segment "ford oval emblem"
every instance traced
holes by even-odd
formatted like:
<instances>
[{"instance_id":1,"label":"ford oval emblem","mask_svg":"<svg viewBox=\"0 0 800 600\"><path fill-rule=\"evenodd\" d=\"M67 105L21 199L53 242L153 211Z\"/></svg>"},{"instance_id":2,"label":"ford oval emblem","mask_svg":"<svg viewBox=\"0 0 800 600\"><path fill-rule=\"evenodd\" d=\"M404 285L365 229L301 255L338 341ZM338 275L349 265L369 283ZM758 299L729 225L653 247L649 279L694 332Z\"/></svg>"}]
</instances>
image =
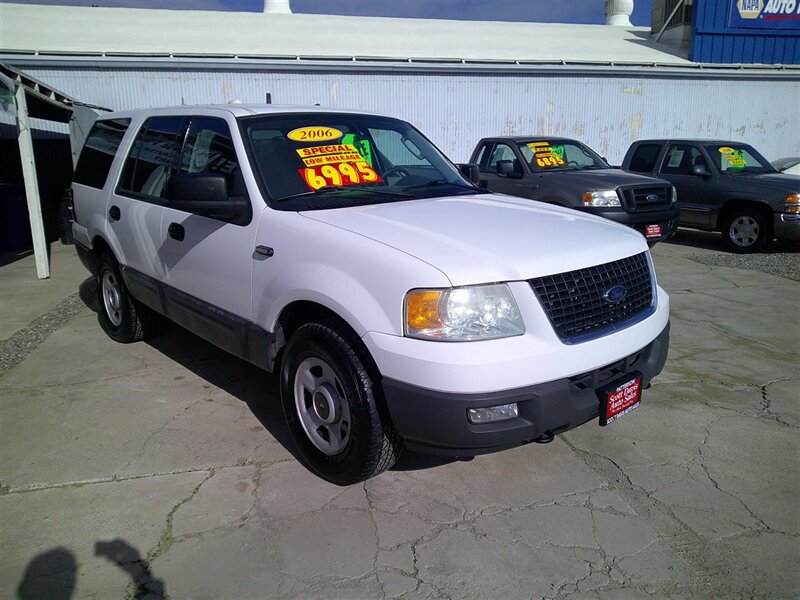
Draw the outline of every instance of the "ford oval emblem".
<instances>
[{"instance_id":1,"label":"ford oval emblem","mask_svg":"<svg viewBox=\"0 0 800 600\"><path fill-rule=\"evenodd\" d=\"M655 202L659 199L657 194L649 194L646 196L646 200L649 202Z\"/></svg>"},{"instance_id":2,"label":"ford oval emblem","mask_svg":"<svg viewBox=\"0 0 800 600\"><path fill-rule=\"evenodd\" d=\"M622 301L627 295L627 288L622 285L615 285L606 290L606 291L603 295L603 299L608 302L616 304Z\"/></svg>"}]
</instances>

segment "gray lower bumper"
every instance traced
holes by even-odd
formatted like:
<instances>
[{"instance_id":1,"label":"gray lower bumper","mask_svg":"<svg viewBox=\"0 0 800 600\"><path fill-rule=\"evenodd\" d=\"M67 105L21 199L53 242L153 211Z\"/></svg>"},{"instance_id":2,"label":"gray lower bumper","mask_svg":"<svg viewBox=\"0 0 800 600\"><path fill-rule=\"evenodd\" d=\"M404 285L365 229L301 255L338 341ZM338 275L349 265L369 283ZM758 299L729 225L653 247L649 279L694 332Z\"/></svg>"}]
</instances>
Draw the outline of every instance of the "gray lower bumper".
<instances>
[{"instance_id":1,"label":"gray lower bumper","mask_svg":"<svg viewBox=\"0 0 800 600\"><path fill-rule=\"evenodd\" d=\"M395 428L404 439L407 447L426 453L465 456L480 454L530 442L547 433L560 433L598 417L600 409L599 390L635 371L642 374L642 385L646 386L662 370L666 360L669 344L669 323L654 341L637 353L598 369L571 377L523 388L483 394L455 394L424 389L389 379L383 379L383 387L389 411ZM467 409L500 405L518 402L519 417L498 423L476 424L470 423L467 418Z\"/></svg>"},{"instance_id":2,"label":"gray lower bumper","mask_svg":"<svg viewBox=\"0 0 800 600\"><path fill-rule=\"evenodd\" d=\"M800 214L792 213L775 213L774 220L774 237L779 240L794 241L800 241Z\"/></svg>"}]
</instances>

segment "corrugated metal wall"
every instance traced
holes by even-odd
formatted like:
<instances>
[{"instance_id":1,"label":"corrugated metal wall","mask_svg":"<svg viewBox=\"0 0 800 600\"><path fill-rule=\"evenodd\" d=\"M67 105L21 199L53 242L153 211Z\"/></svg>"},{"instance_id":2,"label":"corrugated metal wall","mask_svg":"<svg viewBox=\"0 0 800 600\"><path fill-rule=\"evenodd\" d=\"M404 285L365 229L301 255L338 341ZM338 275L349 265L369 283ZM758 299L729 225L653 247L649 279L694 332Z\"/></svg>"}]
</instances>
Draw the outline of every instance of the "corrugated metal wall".
<instances>
[{"instance_id":1,"label":"corrugated metal wall","mask_svg":"<svg viewBox=\"0 0 800 600\"><path fill-rule=\"evenodd\" d=\"M796 30L745 29L729 27L729 14L734 0L696 0L694 4L694 32L690 57L692 61L706 63L749 63L772 64L800 64L800 31Z\"/></svg>"},{"instance_id":2,"label":"corrugated metal wall","mask_svg":"<svg viewBox=\"0 0 800 600\"><path fill-rule=\"evenodd\" d=\"M800 154L800 81L775 81L714 79L599 77L537 75L312 73L161 70L28 68L27 73L81 101L117 109L237 101L263 103L269 91L275 103L331 106L366 110L402 118L413 123L455 161L465 162L478 139L487 135L561 134L583 140L618 165L631 141L658 136L718 138L749 141L770 159Z\"/></svg>"}]
</instances>

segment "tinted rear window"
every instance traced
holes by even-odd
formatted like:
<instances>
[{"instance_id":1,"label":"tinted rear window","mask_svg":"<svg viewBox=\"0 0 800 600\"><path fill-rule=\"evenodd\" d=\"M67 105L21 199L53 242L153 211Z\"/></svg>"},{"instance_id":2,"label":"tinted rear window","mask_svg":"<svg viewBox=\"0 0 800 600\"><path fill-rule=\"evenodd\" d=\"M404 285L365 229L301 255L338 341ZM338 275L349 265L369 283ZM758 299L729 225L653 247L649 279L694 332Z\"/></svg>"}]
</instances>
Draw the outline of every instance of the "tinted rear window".
<instances>
[{"instance_id":1,"label":"tinted rear window","mask_svg":"<svg viewBox=\"0 0 800 600\"><path fill-rule=\"evenodd\" d=\"M630 171L645 173L651 173L655 171L656 161L660 153L661 146L657 144L641 144L635 151L631 159L629 166Z\"/></svg>"},{"instance_id":2,"label":"tinted rear window","mask_svg":"<svg viewBox=\"0 0 800 600\"><path fill-rule=\"evenodd\" d=\"M166 182L178 170L182 139L181 135L185 130L186 116L164 116L162 117L152 117L146 121L134 140L123 170L118 189L139 196L153 198L165 198Z\"/></svg>"},{"instance_id":3,"label":"tinted rear window","mask_svg":"<svg viewBox=\"0 0 800 600\"><path fill-rule=\"evenodd\" d=\"M97 120L92 128L80 155L74 175L74 182L99 189L103 188L107 179L114 156L130 123L130 119Z\"/></svg>"}]
</instances>

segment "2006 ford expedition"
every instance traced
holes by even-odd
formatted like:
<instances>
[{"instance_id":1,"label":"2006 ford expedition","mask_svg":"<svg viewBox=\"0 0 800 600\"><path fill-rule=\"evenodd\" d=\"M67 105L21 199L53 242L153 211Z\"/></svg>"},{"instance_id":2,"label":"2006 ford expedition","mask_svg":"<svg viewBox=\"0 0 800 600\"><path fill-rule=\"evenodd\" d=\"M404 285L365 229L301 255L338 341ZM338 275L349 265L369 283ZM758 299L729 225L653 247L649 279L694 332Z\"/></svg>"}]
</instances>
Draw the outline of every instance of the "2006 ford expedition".
<instances>
[{"instance_id":1,"label":"2006 ford expedition","mask_svg":"<svg viewBox=\"0 0 800 600\"><path fill-rule=\"evenodd\" d=\"M236 355L277 374L285 418L306 465L324 479L343 485L367 479L392 466L403 446L430 452L471 455L551 437L593 419L602 426L631 411L665 363L669 337L669 299L657 282L646 240L633 230L586 213L490 194L476 186L474 168L454 165L410 124L393 118L318 108L229 105L138 110L106 114L96 122L80 155L73 185L74 233L81 259L97 277L101 326L115 341L133 342L155 332L161 314Z\"/></svg>"}]
</instances>

